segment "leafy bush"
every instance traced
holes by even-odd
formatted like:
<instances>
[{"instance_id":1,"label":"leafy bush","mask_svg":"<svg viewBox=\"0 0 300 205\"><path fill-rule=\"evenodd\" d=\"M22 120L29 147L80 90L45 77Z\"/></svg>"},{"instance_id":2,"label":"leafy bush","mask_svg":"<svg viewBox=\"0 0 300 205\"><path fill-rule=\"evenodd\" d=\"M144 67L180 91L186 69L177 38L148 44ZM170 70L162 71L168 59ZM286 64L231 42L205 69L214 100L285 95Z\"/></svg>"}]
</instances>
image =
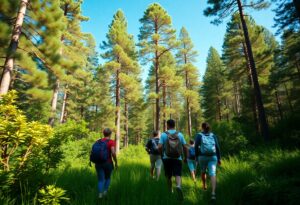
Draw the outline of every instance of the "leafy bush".
<instances>
[{"instance_id":1,"label":"leafy bush","mask_svg":"<svg viewBox=\"0 0 300 205\"><path fill-rule=\"evenodd\" d=\"M0 142L1 146L0 153L0 184L1 182L0 192L7 194L7 200L9 195L13 196L20 192L22 188L22 184L32 184L28 188L29 199L37 191L39 186L44 184L45 178L45 173L52 167L56 167L57 163L62 159L62 153L56 151L60 149L60 140L53 134L53 130L50 126L42 124L38 122L28 122L23 113L15 106L16 92L12 91L5 95L1 96L0 103Z\"/></svg>"},{"instance_id":2,"label":"leafy bush","mask_svg":"<svg viewBox=\"0 0 300 205\"><path fill-rule=\"evenodd\" d=\"M58 187L56 187L53 185L49 185L39 190L39 197L38 201L43 205L60 205L62 201L69 201L69 198L66 197L66 191Z\"/></svg>"},{"instance_id":3,"label":"leafy bush","mask_svg":"<svg viewBox=\"0 0 300 205\"><path fill-rule=\"evenodd\" d=\"M213 131L218 137L222 153L229 154L239 153L240 151L245 149L248 144L248 141L243 132L240 124L234 121L229 121L231 122L221 122L213 124Z\"/></svg>"},{"instance_id":4,"label":"leafy bush","mask_svg":"<svg viewBox=\"0 0 300 205\"><path fill-rule=\"evenodd\" d=\"M89 130L87 127L87 123L84 121L79 121L70 120L65 123L60 125L55 128L55 132L54 135L58 138L64 141L73 140L78 140L83 138L87 138L89 135Z\"/></svg>"}]
</instances>

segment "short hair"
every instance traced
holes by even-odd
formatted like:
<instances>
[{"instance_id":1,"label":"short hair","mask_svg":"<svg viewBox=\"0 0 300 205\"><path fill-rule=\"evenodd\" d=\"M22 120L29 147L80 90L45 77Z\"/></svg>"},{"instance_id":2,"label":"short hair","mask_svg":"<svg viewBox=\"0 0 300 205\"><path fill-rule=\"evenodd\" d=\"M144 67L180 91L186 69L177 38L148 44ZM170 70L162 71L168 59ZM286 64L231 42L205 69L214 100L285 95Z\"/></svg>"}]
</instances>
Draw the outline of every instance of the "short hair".
<instances>
[{"instance_id":1,"label":"short hair","mask_svg":"<svg viewBox=\"0 0 300 205\"><path fill-rule=\"evenodd\" d=\"M158 136L159 132L158 134L158 131L154 130L152 133L154 137Z\"/></svg>"},{"instance_id":2,"label":"short hair","mask_svg":"<svg viewBox=\"0 0 300 205\"><path fill-rule=\"evenodd\" d=\"M203 123L202 124L202 128L204 132L209 132L210 131L210 127L209 123L205 122Z\"/></svg>"},{"instance_id":3,"label":"short hair","mask_svg":"<svg viewBox=\"0 0 300 205\"><path fill-rule=\"evenodd\" d=\"M194 144L194 140L192 139L191 138L189 142L191 146L192 145Z\"/></svg>"},{"instance_id":4,"label":"short hair","mask_svg":"<svg viewBox=\"0 0 300 205\"><path fill-rule=\"evenodd\" d=\"M103 131L103 135L106 137L111 136L112 132L110 128L105 128Z\"/></svg>"},{"instance_id":5,"label":"short hair","mask_svg":"<svg viewBox=\"0 0 300 205\"><path fill-rule=\"evenodd\" d=\"M167 122L167 126L170 128L175 128L175 120L171 119L170 118Z\"/></svg>"}]
</instances>

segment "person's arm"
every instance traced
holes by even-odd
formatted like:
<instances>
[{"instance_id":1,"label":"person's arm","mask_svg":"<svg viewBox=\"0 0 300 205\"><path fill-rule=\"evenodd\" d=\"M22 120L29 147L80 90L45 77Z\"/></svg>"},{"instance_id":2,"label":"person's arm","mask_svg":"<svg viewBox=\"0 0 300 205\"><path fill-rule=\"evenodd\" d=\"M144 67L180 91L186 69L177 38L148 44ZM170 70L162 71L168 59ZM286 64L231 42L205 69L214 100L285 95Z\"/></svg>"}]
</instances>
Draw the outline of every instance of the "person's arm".
<instances>
[{"instance_id":1,"label":"person's arm","mask_svg":"<svg viewBox=\"0 0 300 205\"><path fill-rule=\"evenodd\" d=\"M145 149L149 155L150 151L150 140L148 140L147 144L146 144Z\"/></svg>"},{"instance_id":2,"label":"person's arm","mask_svg":"<svg viewBox=\"0 0 300 205\"><path fill-rule=\"evenodd\" d=\"M215 140L216 144L216 152L219 166L221 163L221 158L220 147L218 141L218 139L216 135L214 135Z\"/></svg>"},{"instance_id":3,"label":"person's arm","mask_svg":"<svg viewBox=\"0 0 300 205\"><path fill-rule=\"evenodd\" d=\"M185 140L183 135L180 133L181 138L181 142L183 146L184 156L184 162L186 162L188 157L188 150L189 148Z\"/></svg>"},{"instance_id":4,"label":"person's arm","mask_svg":"<svg viewBox=\"0 0 300 205\"><path fill-rule=\"evenodd\" d=\"M113 162L114 160L114 164L117 170L118 167L118 163L117 160L115 147L111 147L111 151Z\"/></svg>"},{"instance_id":5,"label":"person's arm","mask_svg":"<svg viewBox=\"0 0 300 205\"><path fill-rule=\"evenodd\" d=\"M163 132L160 137L158 146L158 150L161 155L163 155Z\"/></svg>"}]
</instances>

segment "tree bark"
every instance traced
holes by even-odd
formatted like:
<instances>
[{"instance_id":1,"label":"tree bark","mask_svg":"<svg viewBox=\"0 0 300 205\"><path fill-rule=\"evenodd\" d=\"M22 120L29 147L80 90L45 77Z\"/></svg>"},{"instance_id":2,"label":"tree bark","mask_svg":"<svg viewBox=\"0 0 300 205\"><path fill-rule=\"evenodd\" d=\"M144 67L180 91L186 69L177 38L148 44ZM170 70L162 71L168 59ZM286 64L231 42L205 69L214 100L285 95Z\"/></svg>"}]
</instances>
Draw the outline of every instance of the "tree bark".
<instances>
[{"instance_id":1,"label":"tree bark","mask_svg":"<svg viewBox=\"0 0 300 205\"><path fill-rule=\"evenodd\" d=\"M166 92L166 85L165 81L162 82L163 86L163 91L162 89L163 95L163 131L166 131L167 128L166 119L167 116L166 115L167 102L166 97L167 97Z\"/></svg>"},{"instance_id":2,"label":"tree bark","mask_svg":"<svg viewBox=\"0 0 300 205\"><path fill-rule=\"evenodd\" d=\"M290 97L286 84L287 83L283 83L285 90L285 94L286 92L287 100L291 111L293 114L294 111L292 103Z\"/></svg>"},{"instance_id":3,"label":"tree bark","mask_svg":"<svg viewBox=\"0 0 300 205\"><path fill-rule=\"evenodd\" d=\"M277 106L280 118L281 121L283 119L283 115L282 110L281 101L278 95L278 92L276 88L275 90L275 94Z\"/></svg>"},{"instance_id":4,"label":"tree bark","mask_svg":"<svg viewBox=\"0 0 300 205\"><path fill-rule=\"evenodd\" d=\"M268 141L270 137L269 136L269 129L268 124L266 118L264 106L263 104L261 92L257 74L256 67L254 59L250 40L248 30L245 19L244 18L243 9L242 5L241 0L237 0L238 7L241 20L242 24L243 30L246 46L249 56L249 61L251 66L251 72L257 103L259 118L262 135L264 137L265 141Z\"/></svg>"},{"instance_id":5,"label":"tree bark","mask_svg":"<svg viewBox=\"0 0 300 205\"><path fill-rule=\"evenodd\" d=\"M59 80L56 80L56 82L53 89L53 94L51 104L51 113L50 117L48 121L48 124L53 127L54 125L55 118L57 105L58 96L59 88L59 84L60 84Z\"/></svg>"},{"instance_id":6,"label":"tree bark","mask_svg":"<svg viewBox=\"0 0 300 205\"><path fill-rule=\"evenodd\" d=\"M257 105L254 88L253 83L253 81L251 73L251 66L250 64L248 51L246 47L245 42L242 43L242 44L245 57L246 61L247 69L248 83L250 87L251 103L253 118L255 126L255 128L258 134L260 132L260 128L257 115ZM239 24L239 28L241 29L241 27Z\"/></svg>"},{"instance_id":7,"label":"tree bark","mask_svg":"<svg viewBox=\"0 0 300 205\"><path fill-rule=\"evenodd\" d=\"M24 18L29 0L21 0L15 24L12 33L12 35L5 62L3 72L1 77L0 90L0 95L5 94L8 92L12 77L13 73L14 61L15 54L17 50L20 37L24 20Z\"/></svg>"},{"instance_id":8,"label":"tree bark","mask_svg":"<svg viewBox=\"0 0 300 205\"><path fill-rule=\"evenodd\" d=\"M157 48L158 48L158 40L155 40L156 49L155 54L155 82L156 100L156 118L155 129L158 131L160 131L160 104L159 106L160 99L159 95L160 87L159 70L159 56ZM158 34L158 23L156 20L155 25L155 34Z\"/></svg>"},{"instance_id":9,"label":"tree bark","mask_svg":"<svg viewBox=\"0 0 300 205\"><path fill-rule=\"evenodd\" d=\"M128 136L129 138L128 134L129 136L128 132L129 134L128 119L128 104L126 98L124 101L124 109L125 121L124 128L125 132L123 145L124 147L128 147Z\"/></svg>"},{"instance_id":10,"label":"tree bark","mask_svg":"<svg viewBox=\"0 0 300 205\"><path fill-rule=\"evenodd\" d=\"M68 93L67 95L67 90L68 86L66 85L65 87L63 101L61 114L60 118L60 122L61 124L65 122L66 122L66 117L67 117L66 113L67 115L66 109L67 97Z\"/></svg>"},{"instance_id":11,"label":"tree bark","mask_svg":"<svg viewBox=\"0 0 300 205\"><path fill-rule=\"evenodd\" d=\"M121 116L120 107L120 80L119 76L120 72L120 67L116 72L116 103L115 120L116 132L115 136L116 146L116 153L119 153L120 147L120 120Z\"/></svg>"},{"instance_id":12,"label":"tree bark","mask_svg":"<svg viewBox=\"0 0 300 205\"><path fill-rule=\"evenodd\" d=\"M189 98L187 95L186 100L186 109L187 113L188 127L188 134L189 138L191 138L192 132L191 114L191 110L190 105ZM185 71L185 75L186 89L188 90L190 86L189 85L188 71ZM187 64L187 61L185 56L185 64Z\"/></svg>"}]
</instances>

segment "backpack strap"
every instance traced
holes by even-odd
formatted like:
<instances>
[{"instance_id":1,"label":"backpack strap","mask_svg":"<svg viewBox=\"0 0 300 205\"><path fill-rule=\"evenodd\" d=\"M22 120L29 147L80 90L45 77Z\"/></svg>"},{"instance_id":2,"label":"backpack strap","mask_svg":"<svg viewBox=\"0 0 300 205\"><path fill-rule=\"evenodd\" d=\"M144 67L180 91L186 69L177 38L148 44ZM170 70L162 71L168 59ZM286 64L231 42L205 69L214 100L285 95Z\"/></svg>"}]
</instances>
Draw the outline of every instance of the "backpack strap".
<instances>
[{"instance_id":1,"label":"backpack strap","mask_svg":"<svg viewBox=\"0 0 300 205\"><path fill-rule=\"evenodd\" d=\"M171 134L167 131L164 133L167 134L168 138L170 137L174 138L178 138L178 133L180 132L177 131L173 134Z\"/></svg>"}]
</instances>

